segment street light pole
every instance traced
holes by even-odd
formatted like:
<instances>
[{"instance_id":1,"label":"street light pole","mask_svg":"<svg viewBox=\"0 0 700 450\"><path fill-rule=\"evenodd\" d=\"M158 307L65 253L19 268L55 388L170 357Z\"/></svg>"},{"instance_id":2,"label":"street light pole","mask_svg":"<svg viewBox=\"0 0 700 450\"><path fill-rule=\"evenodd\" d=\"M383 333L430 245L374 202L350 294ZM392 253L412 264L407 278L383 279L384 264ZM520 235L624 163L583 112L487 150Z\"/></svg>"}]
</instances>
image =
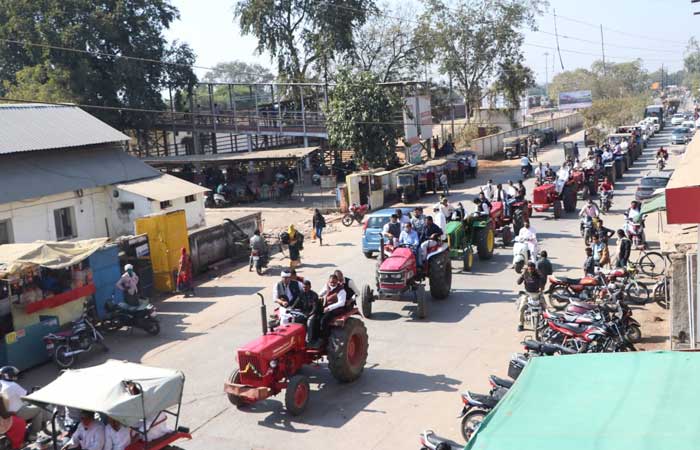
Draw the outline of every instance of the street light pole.
<instances>
[{"instance_id":1,"label":"street light pole","mask_svg":"<svg viewBox=\"0 0 700 450\"><path fill-rule=\"evenodd\" d=\"M549 98L548 85L548 57L549 53L547 52L544 53L545 59L545 91L547 98Z\"/></svg>"}]
</instances>

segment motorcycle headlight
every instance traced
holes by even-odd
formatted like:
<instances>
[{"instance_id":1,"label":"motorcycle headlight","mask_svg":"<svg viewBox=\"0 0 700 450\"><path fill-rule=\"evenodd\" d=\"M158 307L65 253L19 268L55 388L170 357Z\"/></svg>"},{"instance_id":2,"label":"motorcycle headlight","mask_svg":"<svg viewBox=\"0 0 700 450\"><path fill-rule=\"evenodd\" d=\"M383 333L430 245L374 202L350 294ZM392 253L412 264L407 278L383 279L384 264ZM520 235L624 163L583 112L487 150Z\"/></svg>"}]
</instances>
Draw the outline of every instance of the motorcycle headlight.
<instances>
[{"instance_id":1,"label":"motorcycle headlight","mask_svg":"<svg viewBox=\"0 0 700 450\"><path fill-rule=\"evenodd\" d=\"M271 359L269 366L270 364L270 367L274 369L275 368L277 367L278 363L278 361L273 359L272 361Z\"/></svg>"}]
</instances>

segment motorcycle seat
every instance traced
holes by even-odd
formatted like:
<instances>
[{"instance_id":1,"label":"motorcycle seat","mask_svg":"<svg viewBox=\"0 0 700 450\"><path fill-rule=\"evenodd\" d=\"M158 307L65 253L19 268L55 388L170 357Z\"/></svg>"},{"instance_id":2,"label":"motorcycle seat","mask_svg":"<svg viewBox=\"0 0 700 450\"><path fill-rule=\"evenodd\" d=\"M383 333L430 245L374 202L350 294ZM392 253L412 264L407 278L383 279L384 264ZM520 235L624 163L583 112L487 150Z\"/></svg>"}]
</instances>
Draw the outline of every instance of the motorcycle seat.
<instances>
[{"instance_id":1,"label":"motorcycle seat","mask_svg":"<svg viewBox=\"0 0 700 450\"><path fill-rule=\"evenodd\" d=\"M492 408L496 406L499 400L490 395L479 394L470 392L468 392L471 399L485 406Z\"/></svg>"},{"instance_id":2,"label":"motorcycle seat","mask_svg":"<svg viewBox=\"0 0 700 450\"><path fill-rule=\"evenodd\" d=\"M557 282L567 284L576 285L581 284L581 279L579 278L572 278L560 276L550 276L550 281L555 283Z\"/></svg>"},{"instance_id":3,"label":"motorcycle seat","mask_svg":"<svg viewBox=\"0 0 700 450\"><path fill-rule=\"evenodd\" d=\"M585 302L575 301L571 301L570 304L571 305L578 308L588 310L588 311L596 309L598 307L594 304L592 304Z\"/></svg>"},{"instance_id":4,"label":"motorcycle seat","mask_svg":"<svg viewBox=\"0 0 700 450\"><path fill-rule=\"evenodd\" d=\"M429 432L426 432L424 436L427 442L429 443L435 448L440 444L447 444L452 449L463 449L464 445L455 442L446 438L437 435L433 431Z\"/></svg>"},{"instance_id":5,"label":"motorcycle seat","mask_svg":"<svg viewBox=\"0 0 700 450\"><path fill-rule=\"evenodd\" d=\"M503 387L507 389L511 388L514 382L514 381L498 377L494 375L490 375L490 379L492 380L495 385Z\"/></svg>"},{"instance_id":6,"label":"motorcycle seat","mask_svg":"<svg viewBox=\"0 0 700 450\"><path fill-rule=\"evenodd\" d=\"M580 284L584 286L594 286L598 284L598 280L594 277L583 277L585 278L581 278L578 284Z\"/></svg>"},{"instance_id":7,"label":"motorcycle seat","mask_svg":"<svg viewBox=\"0 0 700 450\"><path fill-rule=\"evenodd\" d=\"M557 326L567 329L572 332L576 334L581 334L587 329L588 325L570 323L568 322L557 322Z\"/></svg>"}]
</instances>

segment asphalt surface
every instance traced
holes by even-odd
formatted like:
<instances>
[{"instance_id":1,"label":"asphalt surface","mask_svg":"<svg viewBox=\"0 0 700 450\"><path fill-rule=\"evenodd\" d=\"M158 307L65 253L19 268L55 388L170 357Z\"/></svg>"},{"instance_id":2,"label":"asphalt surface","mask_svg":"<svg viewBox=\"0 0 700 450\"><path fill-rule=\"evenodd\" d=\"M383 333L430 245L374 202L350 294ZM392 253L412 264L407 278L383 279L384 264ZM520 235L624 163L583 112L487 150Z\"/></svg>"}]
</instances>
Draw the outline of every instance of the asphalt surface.
<instances>
[{"instance_id":1,"label":"asphalt surface","mask_svg":"<svg viewBox=\"0 0 700 450\"><path fill-rule=\"evenodd\" d=\"M289 261L274 257L268 275L260 277L243 267L222 266L197 286L197 296L185 299L178 295L158 304L163 333L153 338L140 331L120 332L109 338L110 354L93 353L80 361L86 367L109 357L182 370L187 375L181 422L193 431L194 440L176 444L189 450L220 449L403 449L418 448L418 433L428 428L461 442L456 416L461 408L459 392L467 389L479 392L488 391L487 375L505 376L510 355L521 349L519 342L533 332L517 332L515 272L510 268L511 248L497 248L491 261L475 260L473 273L453 273L452 294L444 301L431 301L428 319L413 319L414 305L408 302L376 302L372 320L364 319L369 335L369 356L363 376L355 383L341 384L333 379L325 363L302 369L311 379L312 396L307 411L300 417L289 416L283 406L283 394L240 410L230 404L223 392L223 382L236 367L236 348L261 335L259 301L255 293L262 290L268 300L279 270ZM361 230L358 225L327 235L324 248L307 239L300 274L311 280L318 291L330 272L338 267L360 284L373 282L376 260L363 257L360 246ZM551 213L536 213L532 221L543 248L549 251L556 273L580 277L584 253L575 213L555 221ZM641 175L653 167L656 145L667 145L670 130L656 136L632 169L617 184L613 209L606 218L606 226L618 228ZM452 189L450 202L470 201L489 177L497 183L520 177L516 160L487 170L481 170L478 178ZM30 371L23 382L28 385L45 384L59 373L51 364ZM540 159L558 165L563 161L563 150L559 147L540 151ZM665 329L663 324L649 338L645 347L663 346ZM635 315L664 316L665 312L653 304L635 311ZM422 204L433 204L438 198L422 198ZM655 229L647 224L650 241L654 239ZM532 178L526 182L529 194L533 187ZM672 155L670 167L674 166L679 156ZM455 270L462 265L455 260Z\"/></svg>"}]
</instances>

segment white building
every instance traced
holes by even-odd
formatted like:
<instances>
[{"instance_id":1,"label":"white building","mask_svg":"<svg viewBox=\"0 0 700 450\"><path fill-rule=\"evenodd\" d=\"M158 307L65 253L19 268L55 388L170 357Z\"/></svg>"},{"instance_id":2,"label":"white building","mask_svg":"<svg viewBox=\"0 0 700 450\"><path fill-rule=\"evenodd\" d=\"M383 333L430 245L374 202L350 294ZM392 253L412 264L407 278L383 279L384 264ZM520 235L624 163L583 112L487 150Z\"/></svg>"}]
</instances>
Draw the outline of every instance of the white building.
<instances>
[{"instance_id":1,"label":"white building","mask_svg":"<svg viewBox=\"0 0 700 450\"><path fill-rule=\"evenodd\" d=\"M183 209L186 213L188 229L205 225L203 194L206 189L175 177L163 174L137 159L123 152L124 143L130 138L76 107L29 104L13 105L0 105L0 244L13 242L54 241L115 236L134 233L133 219L165 210Z\"/></svg>"}]
</instances>

